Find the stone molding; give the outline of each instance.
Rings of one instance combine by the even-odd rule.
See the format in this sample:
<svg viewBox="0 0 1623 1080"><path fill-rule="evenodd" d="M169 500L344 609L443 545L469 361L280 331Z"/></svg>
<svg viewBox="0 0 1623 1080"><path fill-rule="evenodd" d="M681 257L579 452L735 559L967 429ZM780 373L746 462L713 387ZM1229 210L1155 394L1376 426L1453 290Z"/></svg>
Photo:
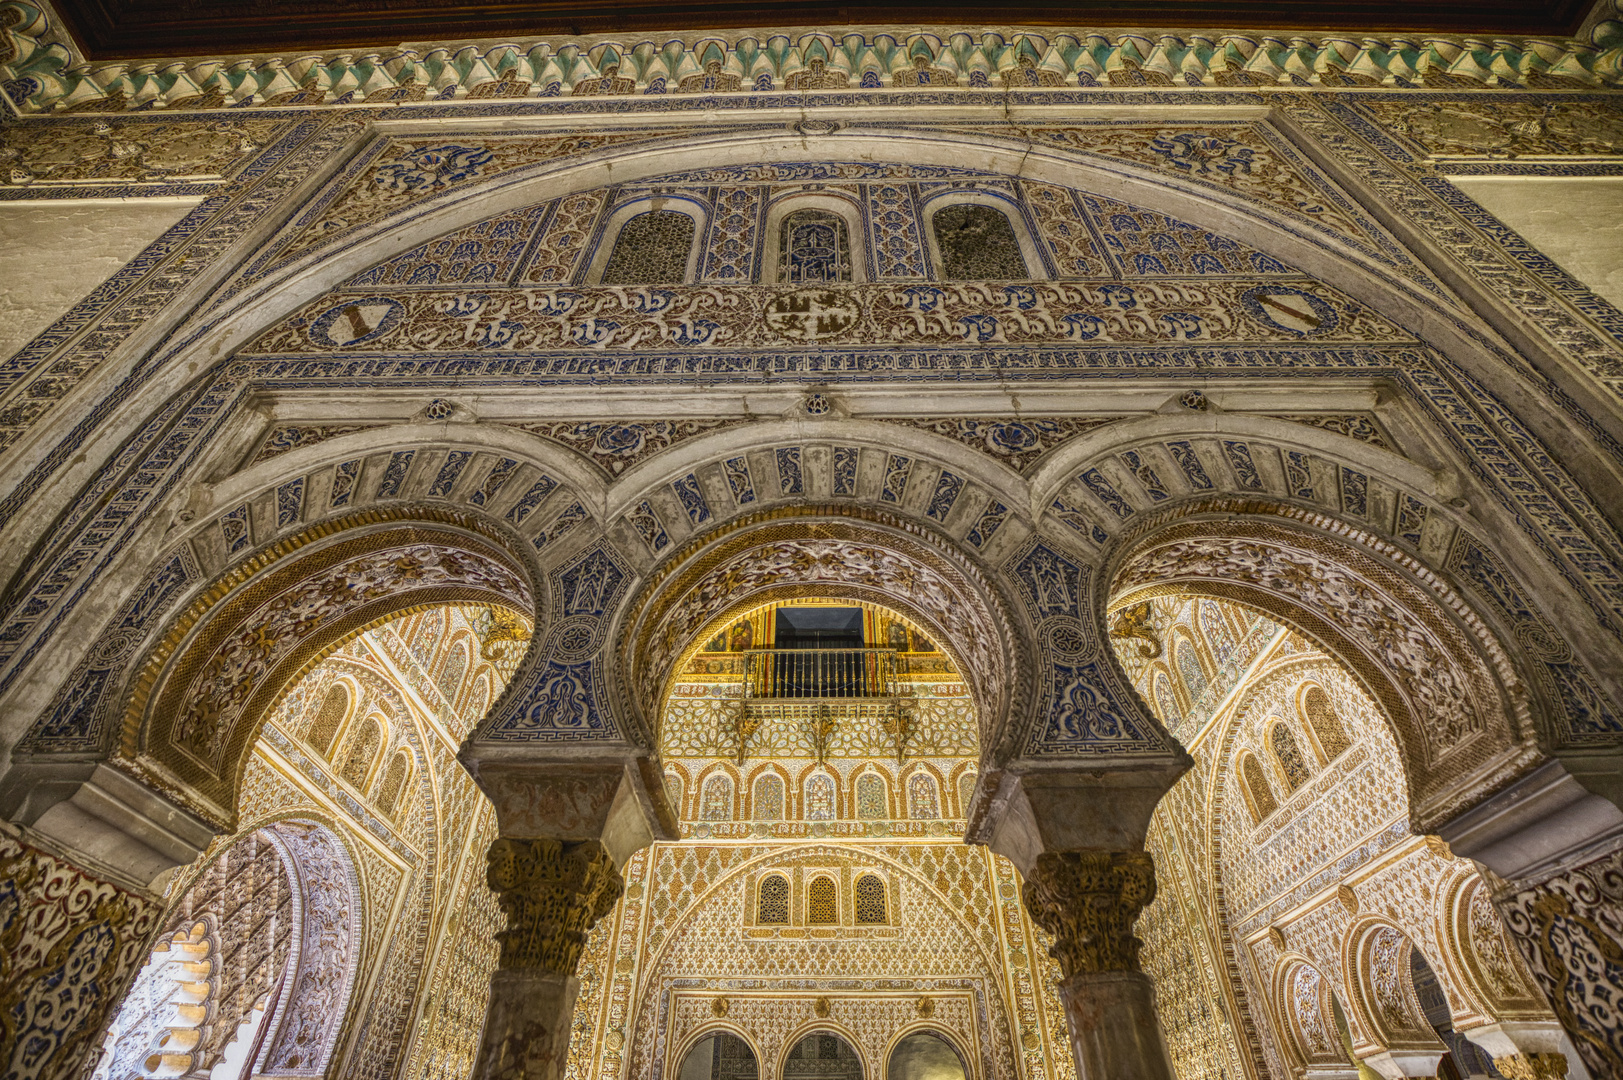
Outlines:
<svg viewBox="0 0 1623 1080"><path fill-rule="evenodd" d="M1034 921L1056 939L1049 952L1060 962L1064 977L1120 971L1138 972L1141 942L1133 933L1133 923L1155 895L1154 867L1150 855L1144 852L1073 851L1041 853L1023 889L1024 904Z"/></svg>
<svg viewBox="0 0 1623 1080"><path fill-rule="evenodd" d="M486 879L507 916L507 928L497 934L501 949L499 965L502 970L525 969L566 976L573 975L591 928L612 909L625 888L621 877L606 849L597 841L569 843L548 839L503 839L492 842Z"/></svg>

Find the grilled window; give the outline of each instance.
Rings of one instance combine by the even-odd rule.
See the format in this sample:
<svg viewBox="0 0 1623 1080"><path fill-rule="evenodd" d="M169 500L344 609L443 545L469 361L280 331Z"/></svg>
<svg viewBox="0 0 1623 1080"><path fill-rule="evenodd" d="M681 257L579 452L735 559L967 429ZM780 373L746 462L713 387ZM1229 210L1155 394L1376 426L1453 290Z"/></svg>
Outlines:
<svg viewBox="0 0 1623 1080"><path fill-rule="evenodd" d="M837 923L837 895L835 883L830 877L821 876L811 881L807 895L807 923L815 925L831 925Z"/></svg>
<svg viewBox="0 0 1623 1080"><path fill-rule="evenodd" d="M770 875L761 880L758 890L758 902L757 923L764 924L786 925L789 921L789 887L786 878L780 875Z"/></svg>
<svg viewBox="0 0 1623 1080"><path fill-rule="evenodd" d="M885 887L882 880L877 875L865 874L858 879L855 886L855 912L856 922L860 924L883 924L887 923Z"/></svg>

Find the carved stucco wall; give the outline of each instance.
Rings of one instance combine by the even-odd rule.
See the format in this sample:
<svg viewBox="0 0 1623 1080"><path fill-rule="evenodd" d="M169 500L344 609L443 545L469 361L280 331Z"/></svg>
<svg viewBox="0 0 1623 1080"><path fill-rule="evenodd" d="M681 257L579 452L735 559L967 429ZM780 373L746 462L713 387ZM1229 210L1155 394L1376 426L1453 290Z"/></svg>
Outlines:
<svg viewBox="0 0 1623 1080"><path fill-rule="evenodd" d="M1165 654L1143 657L1144 639L1119 637L1116 648L1151 702L1157 677L1171 679L1176 703L1197 703L1173 721L1197 760L1157 809L1149 837L1162 891L1140 921L1145 969L1156 978L1157 1002L1179 1076L1290 1076L1310 1061L1346 1061L1337 1043L1328 1042L1310 1059L1312 1031L1333 1033L1329 1011L1294 1011L1307 983L1334 994L1350 1017L1356 1052L1362 1057L1395 1045L1379 1014L1359 1013L1359 1001L1381 1001L1373 969L1347 966L1345 941L1372 916L1385 921L1394 940L1421 950L1437 976L1457 1029L1464 1031L1500 1020L1550 1020L1474 867L1410 832L1402 762L1388 724L1346 669L1295 632L1229 603L1173 596L1154 601L1156 637L1193 646L1209 689L1190 693L1183 670ZM1319 687L1350 744L1337 754L1325 754L1301 706L1306 688ZM1258 761L1273 799L1260 821L1235 766L1247 753ZM1271 733L1285 721L1308 773L1293 789ZM1395 989L1399 1034L1407 1030L1407 967ZM1423 1022L1412 1039L1439 1044Z"/></svg>
<svg viewBox="0 0 1623 1080"><path fill-rule="evenodd" d="M1612 738L1618 718L1581 659L1607 655L1620 609L1616 536L1586 493L1615 489L1615 447L1572 397L1617 403L1619 315L1472 203L1447 178L1469 173L1603 173L1616 168L1618 109L1608 97L1544 93L1603 83L1594 49L1476 68L1503 53L1340 55L1329 45L1262 49L1232 66L1207 44L1145 56L1116 41L1070 52L1040 71L988 59L979 73L1024 72L1056 119L1009 130L977 101L971 59L931 45L933 83L908 93L887 63L870 89L864 53L803 72L800 46L765 63L777 85L840 93L796 99L814 118L747 130L747 152L710 150L738 132L694 121L703 98L634 94L663 76L602 77L598 56L566 79L548 74L548 59L503 55L496 66L533 65L535 95L554 84L584 86L580 99L452 102L381 112L391 88L343 89L337 67L303 89L267 67L267 94L236 81L227 89L254 109L200 120L158 111L7 125L4 145L29 195L226 196L198 209L11 363L0 440L24 450L3 465L16 486L0 513L20 537L0 558L18 567L71 503L42 552L69 552L9 599L3 651L6 717L35 718L116 604L87 583L139 593L118 615L121 648L174 591L339 506L441 498L492 509L557 566L600 527L637 569L744 504L828 495L885 505L885 492L995 562L1044 529L1091 557L1135 515L1212 490L1283 499L1362 524L1457 575L1521 638L1578 741ZM991 299L957 283L941 294L957 325L931 322L930 297L897 300L931 256L916 230L865 238L899 245L895 289L853 285L827 313L841 341L803 342L786 290L742 284L716 319L702 287L673 288L671 303L633 289L581 288L587 308L556 313L578 253L539 240L589 230L608 201L600 179L542 184L491 218L491 188L566 163L592 167L613 161L629 185L685 168L689 186L733 186L746 204L771 183L844 182L865 198L905 184L959 181L1030 194L1024 227L1055 281ZM1135 259L1129 284L1157 318L1137 323L1100 287L1126 280L1116 268L1083 286L1107 236L1127 246L1149 220L1136 199L1163 207L1153 234L1189 240L1222 263L1210 237L1245 234L1288 269L1169 282ZM1444 250L1479 307L1503 304L1542 366L1498 345L1444 296L1437 272L1393 239L1389 220ZM360 847L363 875L420 916L421 956L432 955L438 889L377 847ZM454 277L460 244L491 241L500 227L533 239L502 289ZM1074 201L1069 221L1041 196L1081 172L1125 198L1135 231ZM154 342L181 317L172 297L204 282L222 291L127 383L132 334ZM103 104L116 110L190 92L174 74L129 76ZM893 381L927 374L958 399L926 416L898 407ZM376 990L390 1015L364 1031L368 1046L395 1043L413 992L398 982ZM31 76L8 87L27 96L112 93L83 76ZM170 397L226 350L246 340L281 349L210 370L196 398ZM348 147L365 147L306 208L288 198ZM249 786L298 802L286 768L254 761ZM170 581L138 563L162 538L188 545ZM721 228L698 235L719 271L750 244ZM827 384L834 403L821 430L798 408L803 384ZM1341 263L1402 285L1390 291L1323 281ZM495 136L459 116L555 124L545 132ZM1242 298L1258 289L1299 315L1259 319ZM909 119L918 102L961 110L950 125ZM438 71L435 92L482 84L477 71ZM290 224L250 258L258 226L285 212ZM475 964L448 977L474 1016ZM1147 374L1164 398L1127 400L1133 370ZM1265 121L1251 87L1286 81L1312 92L1268 94ZM1203 963L1213 973L1228 959L1214 920ZM82 440L133 438L115 463ZM418 125L366 143L378 116ZM605 405L600 385L615 378L642 389ZM1505 543L1517 558L1493 563L1477 534ZM446 750L424 750L425 772L455 769ZM1145 123L1136 106L1162 106L1178 123ZM918 160L861 162L907 143ZM606 137L597 117L624 113L627 129ZM342 99L350 104L300 113L279 106ZM698 384L726 392L687 399L670 388ZM1023 162L1018 181L999 173L998 154ZM1180 413L1179 394L1197 382L1206 392ZM431 267L448 289L410 284ZM445 869L457 845L433 837ZM1538 439L1561 448L1573 481ZM891 202L905 223L913 190ZM1542 402L1516 416L1502 402ZM276 415L239 408L250 396Z"/></svg>

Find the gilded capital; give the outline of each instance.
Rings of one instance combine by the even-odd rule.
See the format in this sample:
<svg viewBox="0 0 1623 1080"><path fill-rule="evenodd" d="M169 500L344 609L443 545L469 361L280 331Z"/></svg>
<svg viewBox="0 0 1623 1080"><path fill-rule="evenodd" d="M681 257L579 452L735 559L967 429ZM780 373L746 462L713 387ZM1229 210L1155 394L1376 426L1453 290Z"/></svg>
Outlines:
<svg viewBox="0 0 1623 1080"><path fill-rule="evenodd" d="M1566 1056L1560 1053L1526 1053L1493 1058L1495 1068L1509 1080L1563 1080L1567 1075L1568 1066Z"/></svg>
<svg viewBox="0 0 1623 1080"><path fill-rule="evenodd" d="M1071 851L1042 853L1025 883L1022 897L1033 920L1056 939L1050 952L1060 963L1066 977L1081 973L1139 971L1138 954L1141 943L1132 933L1137 916L1156 894L1152 859L1146 852Z"/></svg>
<svg viewBox="0 0 1623 1080"><path fill-rule="evenodd" d="M499 965L501 969L535 969L563 975L573 974L591 928L610 910L623 892L623 880L609 855L598 841L570 843L548 839L497 839L489 848L487 881L507 916L507 927L496 935L501 948Z"/></svg>

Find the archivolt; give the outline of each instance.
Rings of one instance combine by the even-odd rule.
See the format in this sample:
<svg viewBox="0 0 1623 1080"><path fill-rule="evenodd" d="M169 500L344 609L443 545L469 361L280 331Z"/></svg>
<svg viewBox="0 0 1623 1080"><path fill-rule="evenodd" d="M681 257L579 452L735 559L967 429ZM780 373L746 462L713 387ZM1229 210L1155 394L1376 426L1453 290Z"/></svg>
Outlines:
<svg viewBox="0 0 1623 1080"><path fill-rule="evenodd" d="M199 812L229 829L235 822L237 788L260 724L295 680L350 638L401 614L432 605L466 602L502 605L534 617L533 571L488 526L467 516L439 508L403 507L387 513L369 512L331 521L280 541L219 576L173 623L139 670L125 715L120 755L140 769L181 781Z"/></svg>
<svg viewBox="0 0 1623 1080"><path fill-rule="evenodd" d="M1301 630L1343 662L1390 717L1408 768L1416 832L1432 832L1483 792L1499 788L1538 762L1529 697L1501 643L1456 592L1399 549L1325 515L1288 506L1231 499L1195 502L1149 519L1136 542L1126 542L1110 561L1111 608L1161 595L1194 593L1219 597L1250 606Z"/></svg>
<svg viewBox="0 0 1623 1080"><path fill-rule="evenodd" d="M1018 681L1020 646L1001 598L972 562L945 540L916 525L874 512L848 507L789 506L747 518L694 542L670 559L634 600L624 623L622 669L627 672L633 699L646 719L655 721L672 682L688 657L721 625L742 612L772 601L807 596L842 596L865 599L894 608L918 622L953 659L975 696L983 748L991 746L1024 695Z"/></svg>

